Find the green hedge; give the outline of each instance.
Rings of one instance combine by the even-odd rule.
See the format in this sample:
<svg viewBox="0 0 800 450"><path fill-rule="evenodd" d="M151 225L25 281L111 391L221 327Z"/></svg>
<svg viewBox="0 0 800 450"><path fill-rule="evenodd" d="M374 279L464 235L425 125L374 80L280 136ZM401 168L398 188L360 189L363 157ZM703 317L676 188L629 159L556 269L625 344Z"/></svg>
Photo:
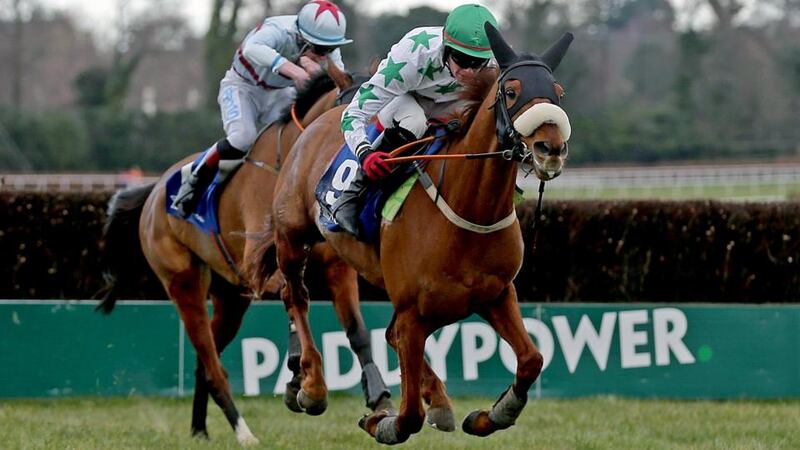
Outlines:
<svg viewBox="0 0 800 450"><path fill-rule="evenodd" d="M704 302L800 302L800 239L800 203L739 204L735 203L693 202L554 201L545 203L544 218L539 227L536 251L532 252L530 228L534 204L524 202L518 210L526 241L526 257L516 282L521 300L543 302L559 301ZM0 193L0 298L89 298L102 288L101 233L108 194L28 194ZM163 290L148 272L139 267L144 279L133 288L121 292L123 298L165 298ZM313 297L328 298L318 273L312 269L308 272ZM364 285L363 299L385 299L385 295L378 290Z"/></svg>

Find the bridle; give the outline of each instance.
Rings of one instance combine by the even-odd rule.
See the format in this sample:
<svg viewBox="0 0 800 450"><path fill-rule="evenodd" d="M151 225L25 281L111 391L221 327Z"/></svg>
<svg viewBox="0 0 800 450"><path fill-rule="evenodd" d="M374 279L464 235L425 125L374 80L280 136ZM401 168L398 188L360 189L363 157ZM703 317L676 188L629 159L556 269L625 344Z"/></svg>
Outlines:
<svg viewBox="0 0 800 450"><path fill-rule="evenodd" d="M523 60L515 63L503 70L498 79L498 88L495 101L492 106L495 110L496 131L499 147L499 151L504 159L521 163L521 169L528 175L533 172L535 162L533 154L522 139L522 135L515 128L511 118L525 105L535 98L546 98L556 105L560 105L560 100L553 89L548 89L547 83L552 81L552 71L544 62L537 60ZM540 75L531 82L522 83L522 89L515 103L510 109L507 105L505 91L506 84L512 72L526 69L544 70L548 73L544 81Z"/></svg>

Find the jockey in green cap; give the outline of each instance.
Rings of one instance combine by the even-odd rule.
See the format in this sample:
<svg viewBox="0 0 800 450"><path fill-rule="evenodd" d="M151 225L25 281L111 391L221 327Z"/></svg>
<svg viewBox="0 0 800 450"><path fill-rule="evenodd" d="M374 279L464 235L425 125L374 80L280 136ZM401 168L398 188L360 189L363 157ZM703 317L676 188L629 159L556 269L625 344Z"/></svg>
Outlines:
<svg viewBox="0 0 800 450"><path fill-rule="evenodd" d="M386 150L391 150L421 137L427 129L428 119L445 117L464 105L459 96L464 83L485 67L493 56L483 23L488 22L497 27L496 18L484 7L473 3L457 7L448 15L444 27L422 27L413 29L393 46L370 80L364 83L342 115L341 127L347 144L358 158L362 169L334 206L333 213L337 222L346 231L358 236L357 217L361 195L365 189L364 176L374 181L384 178L392 171L385 159L390 157ZM366 136L366 127L375 115L384 134L374 150Z"/></svg>

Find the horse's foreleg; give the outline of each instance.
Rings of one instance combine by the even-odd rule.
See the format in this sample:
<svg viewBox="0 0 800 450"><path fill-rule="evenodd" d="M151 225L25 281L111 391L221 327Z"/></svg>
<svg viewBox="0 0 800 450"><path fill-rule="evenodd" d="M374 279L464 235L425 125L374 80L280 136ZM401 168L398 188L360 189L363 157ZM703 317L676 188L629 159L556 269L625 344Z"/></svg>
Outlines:
<svg viewBox="0 0 800 450"><path fill-rule="evenodd" d="M206 374L201 360L198 356L196 359L195 378L195 384L193 402L192 414L191 433L193 437L209 438L206 421L209 390L206 381Z"/></svg>
<svg viewBox="0 0 800 450"><path fill-rule="evenodd" d="M455 430L456 426L452 403L447 394L446 389L444 384L431 368L427 361L424 361L422 375L422 397L425 403L429 405L426 415L426 422L435 429L440 431L451 432Z"/></svg>
<svg viewBox="0 0 800 450"><path fill-rule="evenodd" d="M455 419L452 402L448 396L446 390L445 385L432 369L427 361L423 357L422 376L421 384L422 388L422 398L429 407L426 413L426 422L435 429L441 431L450 432L455 430ZM397 334L394 329L396 321L396 316L393 316L392 321L387 329L386 336L387 343L397 352Z"/></svg>
<svg viewBox="0 0 800 450"><path fill-rule="evenodd" d="M290 317L289 326L287 366L293 375L292 379L286 383L284 395L284 404L292 411L298 413L304 412L304 409L297 403L297 396L301 388L302 377L300 369L300 362L302 350L299 338L293 320L291 320L293 313L287 309Z"/></svg>
<svg viewBox="0 0 800 450"><path fill-rule="evenodd" d="M221 409L236 433L238 441L243 445L258 444L257 440L235 407L227 378L219 358L206 306L206 300L209 282L208 270L194 269L175 275L170 283L169 290L170 297L175 301L189 337L197 353L199 361L202 365L202 371L198 369L197 373L204 376L201 389L206 389ZM196 414L193 414L193 428L197 426L202 429L196 421ZM195 402L199 399L196 393Z"/></svg>
<svg viewBox="0 0 800 450"><path fill-rule="evenodd" d="M279 267L284 276L286 283L281 292L281 296L301 347L300 370L302 378L301 387L297 395L297 403L307 414L314 415L322 414L327 409L327 389L322 371L322 358L316 347L308 320L309 299L307 290L303 282L303 274L307 257L307 249L301 239L292 240L287 234L276 231L276 243Z"/></svg>
<svg viewBox="0 0 800 450"><path fill-rule="evenodd" d="M351 348L356 355L362 368L362 374L361 383L367 407L374 411L387 410L391 413L396 413L390 399L391 395L377 367L374 363L371 350L371 340L360 310L359 302L357 272L334 254L329 248L330 256L325 258L324 263L326 280L332 295L333 305L339 320L347 335Z"/></svg>
<svg viewBox="0 0 800 450"><path fill-rule="evenodd" d="M419 321L418 313L414 310L407 310L396 314L392 328L396 336L392 338L396 344L400 363L401 375L401 392L402 396L399 416L389 416L386 411L380 411L361 420L360 425L379 442L390 445L405 442L411 434L417 433L423 425L425 413L422 402L421 393L421 385L424 360L423 356L425 342L428 332Z"/></svg>
<svg viewBox="0 0 800 450"><path fill-rule="evenodd" d="M231 285L220 278L216 277L212 282L211 291L214 307L211 327L217 351L220 356L238 332L244 315L250 304L250 299L243 296L241 288ZM205 381L206 377L202 363L198 357L195 375L195 388L193 404L192 427L192 435L197 436L208 437L206 424L208 397L209 391Z"/></svg>
<svg viewBox="0 0 800 450"><path fill-rule="evenodd" d="M498 302L480 313L509 344L517 357L517 367L514 383L501 396L490 411L480 410L473 411L463 420L462 429L467 433L480 436L487 436L495 431L505 429L513 425L523 410L527 401L527 394L529 389L538 377L543 367L543 360L542 356L533 343L523 324L514 287L510 285Z"/></svg>

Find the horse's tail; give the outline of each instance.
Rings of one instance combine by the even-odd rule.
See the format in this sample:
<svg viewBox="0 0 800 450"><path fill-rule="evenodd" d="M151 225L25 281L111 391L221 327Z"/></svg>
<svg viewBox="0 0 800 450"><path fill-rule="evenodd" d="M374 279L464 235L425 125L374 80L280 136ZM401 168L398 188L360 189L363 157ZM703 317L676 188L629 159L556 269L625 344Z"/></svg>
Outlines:
<svg viewBox="0 0 800 450"><path fill-rule="evenodd" d="M146 200L154 188L155 183L133 187L117 191L112 197L109 202L106 222L103 229L104 245L103 249L104 277L106 285L97 295L103 294L103 298L94 310L108 314L114 309L118 296L118 292L121 287L125 286L127 281L132 281L138 279L131 272L140 273L136 270L147 265L140 244L138 228L141 214Z"/></svg>
<svg viewBox="0 0 800 450"><path fill-rule="evenodd" d="M266 292L273 294L278 294L281 286L282 278L277 270L276 261L276 255L272 223L272 219L270 215L266 220L264 230L257 233L248 233L247 239L252 239L257 242L255 249L246 258L244 262L244 270L245 276L248 280L254 297L259 298Z"/></svg>

